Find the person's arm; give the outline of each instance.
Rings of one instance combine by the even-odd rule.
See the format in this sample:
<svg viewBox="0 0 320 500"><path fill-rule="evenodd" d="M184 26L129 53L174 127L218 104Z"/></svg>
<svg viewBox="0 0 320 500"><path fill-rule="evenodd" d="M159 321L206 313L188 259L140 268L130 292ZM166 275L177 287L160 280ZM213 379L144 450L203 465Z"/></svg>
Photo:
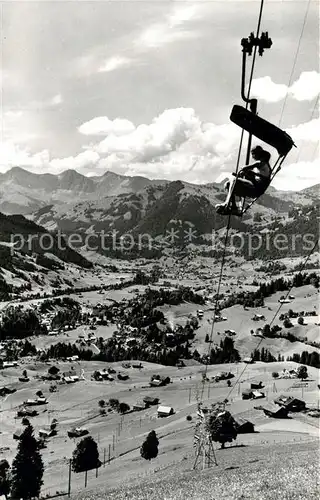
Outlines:
<svg viewBox="0 0 320 500"><path fill-rule="evenodd" d="M244 166L240 171L240 172L244 172L252 170L253 168L257 168L257 167L259 168L261 164L260 162L256 162L253 164Z"/></svg>

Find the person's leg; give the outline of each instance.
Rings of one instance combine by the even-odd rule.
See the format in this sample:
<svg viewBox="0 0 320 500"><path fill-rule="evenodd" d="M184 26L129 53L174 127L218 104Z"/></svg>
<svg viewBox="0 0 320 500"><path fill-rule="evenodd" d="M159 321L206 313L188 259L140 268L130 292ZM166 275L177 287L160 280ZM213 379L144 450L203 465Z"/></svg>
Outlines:
<svg viewBox="0 0 320 500"><path fill-rule="evenodd" d="M233 190L233 192L235 196L252 198L256 197L257 193L256 187L254 185L250 180L243 178L238 178Z"/></svg>

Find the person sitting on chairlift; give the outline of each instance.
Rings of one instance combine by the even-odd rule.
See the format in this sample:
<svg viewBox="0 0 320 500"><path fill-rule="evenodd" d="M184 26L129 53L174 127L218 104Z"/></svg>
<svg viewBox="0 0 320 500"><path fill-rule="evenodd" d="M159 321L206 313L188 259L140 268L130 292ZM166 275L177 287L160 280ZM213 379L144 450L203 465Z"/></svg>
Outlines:
<svg viewBox="0 0 320 500"><path fill-rule="evenodd" d="M225 203L216 205L217 212L224 215L242 215L243 206L239 209L234 198L237 196L243 198L243 204L246 197L252 198L256 198L262 195L268 187L271 179L271 168L269 163L271 156L271 154L260 146L257 146L251 150L252 158L257 161L250 165L243 167L237 175L233 173L230 181L226 181L225 188L228 192Z"/></svg>

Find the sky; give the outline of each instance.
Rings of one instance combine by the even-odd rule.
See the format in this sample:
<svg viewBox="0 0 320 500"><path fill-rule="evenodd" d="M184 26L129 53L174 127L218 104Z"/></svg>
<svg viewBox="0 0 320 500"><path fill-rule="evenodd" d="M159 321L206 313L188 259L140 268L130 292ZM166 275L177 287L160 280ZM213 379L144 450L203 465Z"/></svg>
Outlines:
<svg viewBox="0 0 320 500"><path fill-rule="evenodd" d="M261 0L174 0L48 1L11 1L1 2L1 54L0 77L1 87L0 158L0 173L19 165L35 173L56 173L72 168L85 175L100 175L109 170L125 175L203 183L212 182L225 177L226 172L234 171L238 152L241 129L230 122L229 117L233 104L243 105L240 94L241 68L242 55L240 41L256 29ZM260 116L285 129L293 138L298 148L290 152L285 164L273 183L277 189L299 190L319 182L319 97L320 85L319 60L319 0L265 0L261 27L273 40L273 46L256 60L251 95L257 97ZM276 159L276 151L271 148L272 160ZM249 56L248 75L252 60ZM243 147L242 162L246 156Z"/></svg>

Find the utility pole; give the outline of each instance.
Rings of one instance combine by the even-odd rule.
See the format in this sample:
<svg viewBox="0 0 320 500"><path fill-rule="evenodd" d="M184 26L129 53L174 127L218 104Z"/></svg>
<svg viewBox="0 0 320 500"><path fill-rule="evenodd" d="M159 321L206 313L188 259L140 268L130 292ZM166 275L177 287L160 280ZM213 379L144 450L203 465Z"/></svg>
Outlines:
<svg viewBox="0 0 320 500"><path fill-rule="evenodd" d="M70 497L71 489L71 467L72 461L70 458L69 463L69 468L68 485L68 497Z"/></svg>

